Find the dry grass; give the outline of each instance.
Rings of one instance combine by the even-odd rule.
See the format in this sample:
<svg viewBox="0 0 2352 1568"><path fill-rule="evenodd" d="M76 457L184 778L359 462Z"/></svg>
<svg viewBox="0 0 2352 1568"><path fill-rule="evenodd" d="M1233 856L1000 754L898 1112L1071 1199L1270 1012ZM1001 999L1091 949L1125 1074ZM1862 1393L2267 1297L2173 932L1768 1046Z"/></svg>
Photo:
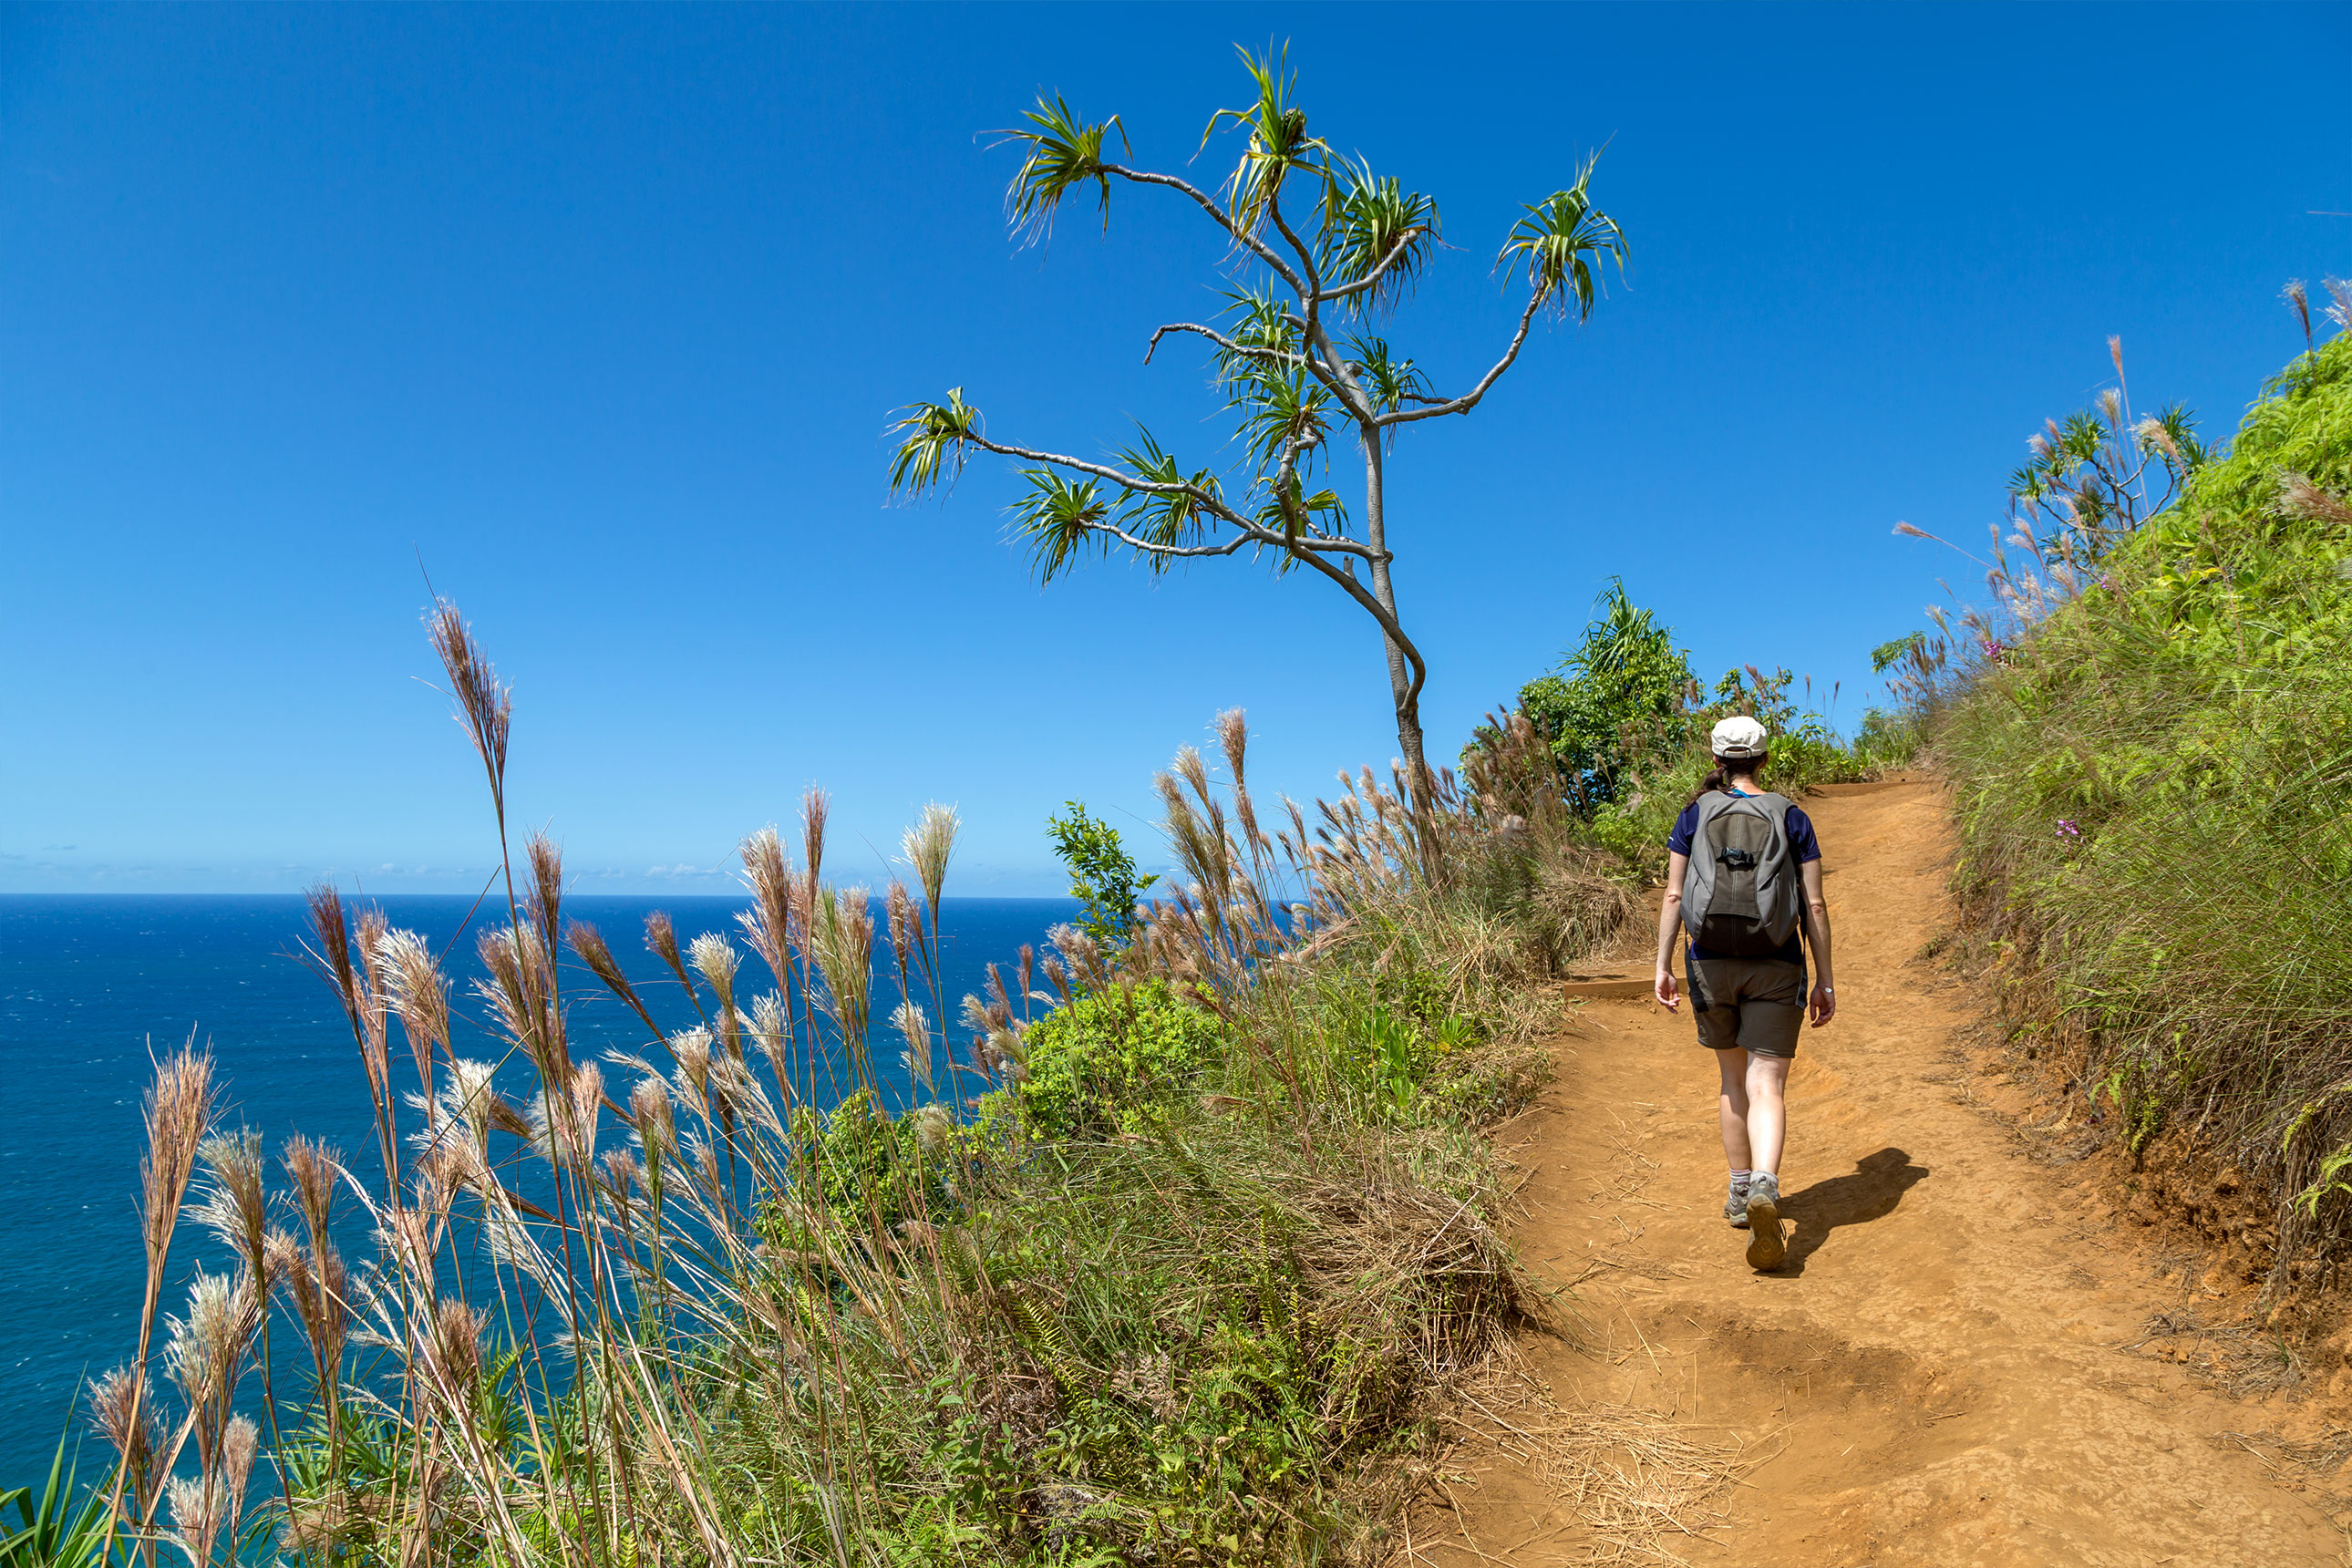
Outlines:
<svg viewBox="0 0 2352 1568"><path fill-rule="evenodd" d="M1465 1551L1485 1561L1515 1562L1527 1548L1542 1545L1544 1562L1579 1564L1685 1563L1681 1549L1727 1521L1718 1500L1762 1459L1734 1438L1709 1446L1685 1425L1642 1406L1580 1404L1572 1413L1559 1406L1521 1364L1499 1362L1460 1393L1458 1409L1447 1417L1459 1440L1433 1471L1410 1545L1400 1542L1397 1562L1440 1562ZM1512 1471L1538 1484L1554 1504L1526 1536L1507 1542L1475 1538L1449 1475L1467 1466Z"/></svg>
<svg viewBox="0 0 2352 1568"><path fill-rule="evenodd" d="M2252 1318L2210 1319L2192 1306L2153 1313L2146 1321L2138 1337L2116 1348L2141 1358L2177 1364L2221 1387L2236 1399L2252 1399L2296 1388L2305 1382L2303 1360L2293 1342Z"/></svg>

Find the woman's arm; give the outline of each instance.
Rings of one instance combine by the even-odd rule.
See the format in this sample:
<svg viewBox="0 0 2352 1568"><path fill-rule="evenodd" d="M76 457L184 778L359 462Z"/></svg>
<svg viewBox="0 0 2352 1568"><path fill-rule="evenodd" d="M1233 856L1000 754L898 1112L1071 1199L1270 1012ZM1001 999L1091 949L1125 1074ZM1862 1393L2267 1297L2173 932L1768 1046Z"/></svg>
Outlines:
<svg viewBox="0 0 2352 1568"><path fill-rule="evenodd" d="M1681 853L1671 853L1659 921L1654 993L1657 1001L1670 1010L1678 1008L1678 990L1670 967L1675 932L1681 922L1680 909L1688 857Z"/></svg>
<svg viewBox="0 0 2352 1568"><path fill-rule="evenodd" d="M1804 927L1817 976L1810 1000L1811 1026L1818 1027L1829 1023L1835 1014L1831 931L1822 880L1822 864L1817 859L1802 864L1801 878L1805 899Z"/></svg>

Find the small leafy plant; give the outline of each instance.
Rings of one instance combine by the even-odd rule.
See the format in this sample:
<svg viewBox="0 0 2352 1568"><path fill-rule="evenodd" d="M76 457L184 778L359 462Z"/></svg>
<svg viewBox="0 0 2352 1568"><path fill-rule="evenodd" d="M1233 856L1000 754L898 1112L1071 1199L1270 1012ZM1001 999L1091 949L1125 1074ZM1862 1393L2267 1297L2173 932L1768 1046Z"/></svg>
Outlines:
<svg viewBox="0 0 2352 1568"><path fill-rule="evenodd" d="M1155 875L1141 874L1116 828L1089 816L1081 802L1066 801L1064 814L1048 819L1047 835L1071 879L1070 895L1083 905L1082 927L1089 936L1112 953L1125 946L1140 897L1159 880Z"/></svg>

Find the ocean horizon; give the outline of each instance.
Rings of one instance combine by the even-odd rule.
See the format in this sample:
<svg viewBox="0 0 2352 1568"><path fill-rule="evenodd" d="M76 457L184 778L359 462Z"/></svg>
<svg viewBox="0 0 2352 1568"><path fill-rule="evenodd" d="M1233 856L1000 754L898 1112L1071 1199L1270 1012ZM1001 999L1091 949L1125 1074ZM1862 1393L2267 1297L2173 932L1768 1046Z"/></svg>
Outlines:
<svg viewBox="0 0 2352 1568"><path fill-rule="evenodd" d="M362 1181L381 1173L367 1089L347 1021L333 992L298 959L308 928L304 899L296 894L0 893L0 1068L14 1089L6 1138L0 1141L0 1211L10 1215L22 1255L38 1261L0 1277L0 1489L42 1478L61 1433L81 1443L84 1473L103 1468L110 1455L87 1427L85 1381L134 1354L144 1266L139 1226L141 1102L153 1059L192 1039L214 1054L220 1131L259 1131L276 1185L278 1149L296 1132L336 1143ZM646 914L667 910L683 944L705 931L736 935L744 897L590 894L566 899L565 916L594 923L666 1031L695 1022L674 977L641 940ZM962 994L981 991L987 963L1011 965L1024 942L1043 948L1048 929L1077 913L1069 898L951 898L942 900L941 982L950 1018ZM476 900L462 894L396 894L366 900L440 950L452 984L454 1051L496 1061L507 1049L488 1030L470 983L482 973L470 935L504 920L504 905L485 903L460 936ZM580 1058L650 1045L644 1025L575 961L564 964L570 1036ZM872 1057L882 1096L896 1108L911 1102L911 1084L887 1018L898 997L887 944L877 935ZM159 1310L177 1312L194 1271L229 1268L227 1253L184 1215ZM759 959L745 952L743 997L770 988ZM363 1236L345 1243L354 1265L369 1254ZM307 1393L307 1380L281 1376L280 1392Z"/></svg>

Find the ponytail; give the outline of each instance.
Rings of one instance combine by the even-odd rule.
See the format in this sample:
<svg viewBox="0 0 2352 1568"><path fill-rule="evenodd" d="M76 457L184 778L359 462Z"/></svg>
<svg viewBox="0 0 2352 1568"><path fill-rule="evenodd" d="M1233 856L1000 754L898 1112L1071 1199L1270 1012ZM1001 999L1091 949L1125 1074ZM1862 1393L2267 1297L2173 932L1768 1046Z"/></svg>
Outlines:
<svg viewBox="0 0 2352 1568"><path fill-rule="evenodd" d="M1768 764L1769 751L1753 758L1736 761L1720 756L1715 756L1713 768L1704 778L1686 805L1695 805L1707 794L1727 791L1734 777L1741 775L1755 776Z"/></svg>

